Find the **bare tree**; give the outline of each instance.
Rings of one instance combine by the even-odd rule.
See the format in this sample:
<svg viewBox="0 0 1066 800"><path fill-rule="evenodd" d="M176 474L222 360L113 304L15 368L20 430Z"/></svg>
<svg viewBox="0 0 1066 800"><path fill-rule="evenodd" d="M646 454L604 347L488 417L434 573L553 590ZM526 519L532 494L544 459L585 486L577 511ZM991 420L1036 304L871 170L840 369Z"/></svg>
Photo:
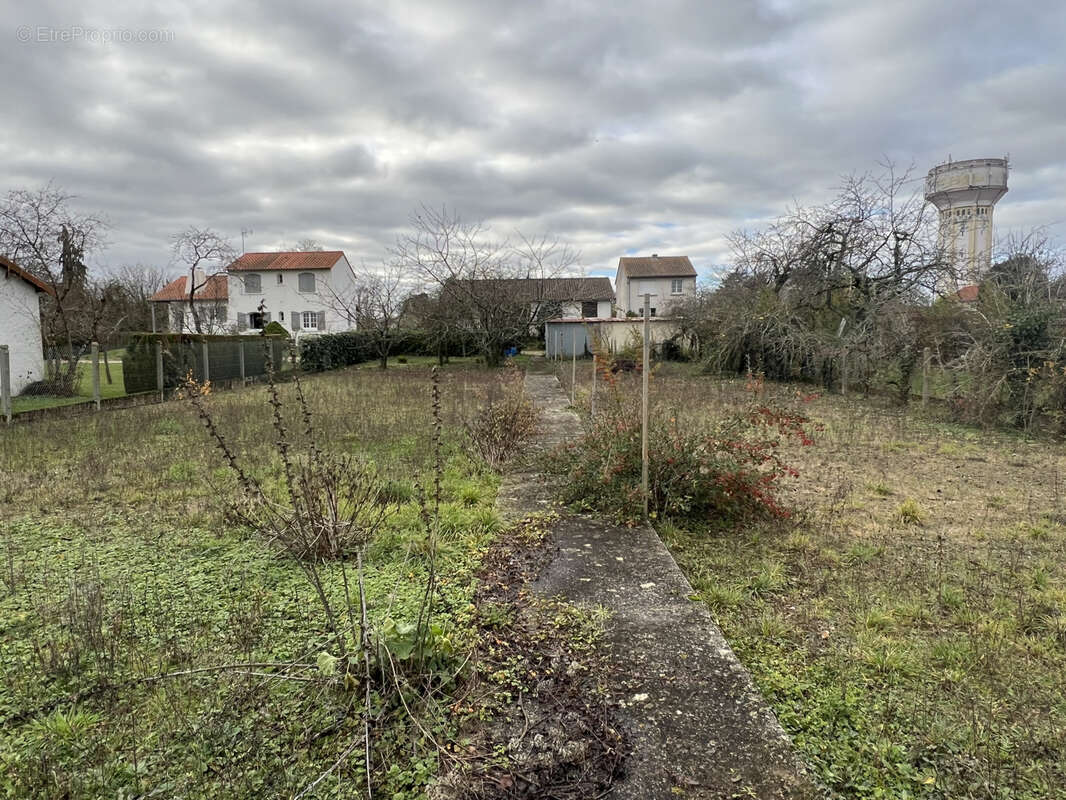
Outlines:
<svg viewBox="0 0 1066 800"><path fill-rule="evenodd" d="M795 209L762 232L733 235L734 268L715 297L707 299L706 311L717 316L703 331L715 330L712 354L726 368L743 369L751 357L773 377L821 377L827 386L836 381L840 363L847 358L850 372L861 364L876 365L890 358L900 367L899 386L907 386L922 347L914 310L927 304L949 281L954 266L945 258L938 240L936 213L928 207L909 170L899 173L891 162L884 161L882 174L848 177L834 199L823 206Z"/></svg>
<svg viewBox="0 0 1066 800"><path fill-rule="evenodd" d="M531 278L549 277L571 268L578 256L569 248L548 237L531 238L520 235L517 243L496 239L481 223L469 223L453 212L423 207L411 217L411 231L401 236L393 249L393 258L423 281L438 288L438 307L476 339L478 348L488 365L497 365L507 344L525 339L547 311L547 305L522 295L519 282Z"/></svg>
<svg viewBox="0 0 1066 800"><path fill-rule="evenodd" d="M387 361L397 338L399 320L412 289L409 273L401 263L389 262L374 270L364 270L361 276L362 302L358 319L360 330L368 334L373 344L382 369L387 369Z"/></svg>
<svg viewBox="0 0 1066 800"><path fill-rule="evenodd" d="M202 229L191 226L173 237L173 252L174 260L182 265L188 276L187 291L189 310L197 333L204 333L204 325L195 296L207 283L212 274L223 271L236 258L236 251L230 241L209 228Z"/></svg>
<svg viewBox="0 0 1066 800"><path fill-rule="evenodd" d="M315 239L311 237L305 237L298 240L292 248L295 252L312 252L323 251L324 247Z"/></svg>
<svg viewBox="0 0 1066 800"><path fill-rule="evenodd" d="M50 378L59 392L70 393L76 388L78 360L87 348L100 314L105 305L88 279L86 259L90 253L104 246L105 223L101 218L75 211L71 206L73 196L50 183L37 190L20 189L11 191L0 204L0 251L44 281L54 292L41 303L42 334L49 354Z"/></svg>

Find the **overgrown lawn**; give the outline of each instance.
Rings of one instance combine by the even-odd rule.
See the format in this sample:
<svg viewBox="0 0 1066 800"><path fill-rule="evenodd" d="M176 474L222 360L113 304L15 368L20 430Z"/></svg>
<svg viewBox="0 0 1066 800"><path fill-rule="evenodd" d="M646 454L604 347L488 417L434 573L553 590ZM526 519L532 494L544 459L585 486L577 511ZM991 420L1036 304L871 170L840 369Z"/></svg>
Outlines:
<svg viewBox="0 0 1066 800"><path fill-rule="evenodd" d="M1060 444L949 426L857 398L813 396L811 387L767 386L762 402L801 409L820 427L812 447L784 446L786 460L800 471L788 484L784 498L795 514L786 523L659 525L665 540L802 753L838 797L1032 798L1066 797L1066 509L1063 487L1066 449ZM716 416L752 401L743 381L723 381L672 369L652 380L660 408L683 398L687 413Z"/></svg>
<svg viewBox="0 0 1066 800"><path fill-rule="evenodd" d="M331 647L325 617L304 572L273 544L233 524L225 510L236 487L188 404L175 403L23 425L0 432L0 651L4 665L0 694L0 791L10 797L188 796L217 797L348 797L363 791L362 749L340 758L362 735L361 694L323 685ZM427 566L418 485L430 487L432 417L428 371L414 366L397 372L351 371L317 376L304 382L324 449L369 457L386 480L386 494L396 509L367 555L368 614L379 629L411 622L425 591ZM454 368L442 376L444 460L436 622L458 654L474 635L473 577L499 525L494 509L498 476L466 455L461 422L493 373ZM376 703L372 763L382 797L418 797L438 766L437 740L448 741L462 721L448 706L466 665L459 657L441 665L430 682L439 696L404 700L431 703L433 709L416 723L401 704ZM281 471L264 388L252 388L210 396L206 404L240 457L264 480ZM325 565L326 590L337 608L348 595L339 565ZM272 664L306 664L278 677ZM286 425L300 430L296 411Z"/></svg>

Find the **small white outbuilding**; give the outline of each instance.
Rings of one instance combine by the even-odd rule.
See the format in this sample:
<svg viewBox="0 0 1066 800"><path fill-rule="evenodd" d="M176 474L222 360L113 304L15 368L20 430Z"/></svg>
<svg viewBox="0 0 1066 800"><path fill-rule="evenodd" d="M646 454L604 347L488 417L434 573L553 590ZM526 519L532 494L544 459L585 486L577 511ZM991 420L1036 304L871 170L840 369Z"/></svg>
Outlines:
<svg viewBox="0 0 1066 800"><path fill-rule="evenodd" d="M42 293L53 294L51 287L7 258L0 256L0 344L8 345L12 394L18 394L28 384L42 379L44 375L44 358L40 314L40 297Z"/></svg>

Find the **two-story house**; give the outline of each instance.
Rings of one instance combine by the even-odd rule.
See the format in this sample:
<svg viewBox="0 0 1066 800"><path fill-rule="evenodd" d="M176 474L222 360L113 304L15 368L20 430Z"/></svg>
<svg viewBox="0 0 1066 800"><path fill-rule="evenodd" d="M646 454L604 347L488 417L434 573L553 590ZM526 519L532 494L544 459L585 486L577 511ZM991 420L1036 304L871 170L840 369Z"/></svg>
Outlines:
<svg viewBox="0 0 1066 800"><path fill-rule="evenodd" d="M195 290L191 304L188 287L189 276L178 277L149 299L165 309L167 326L171 331L213 333L258 331L275 320L294 333L347 331L356 328L356 298L358 287L350 264L342 251L309 251L305 252L268 252L246 253L234 261L224 272L209 276L198 273L195 277Z"/></svg>
<svg viewBox="0 0 1066 800"><path fill-rule="evenodd" d="M267 252L245 253L228 267L229 320L239 331L260 329L275 320L294 332L334 332L351 330L356 327L357 311L356 297L358 288L354 273L343 251L308 251L304 252Z"/></svg>
<svg viewBox="0 0 1066 800"><path fill-rule="evenodd" d="M618 307L623 315L634 313L639 315L643 313L643 294L650 293L650 316L668 316L672 305L695 293L697 274L688 256L661 256L654 254L649 257L620 257L616 275L615 286Z"/></svg>
<svg viewBox="0 0 1066 800"><path fill-rule="evenodd" d="M230 330L228 319L228 280L224 272L208 276L198 269L193 276L194 291L191 300L189 293L189 275L182 276L170 282L149 298L153 312L153 328L164 329L175 332L190 333L220 334Z"/></svg>

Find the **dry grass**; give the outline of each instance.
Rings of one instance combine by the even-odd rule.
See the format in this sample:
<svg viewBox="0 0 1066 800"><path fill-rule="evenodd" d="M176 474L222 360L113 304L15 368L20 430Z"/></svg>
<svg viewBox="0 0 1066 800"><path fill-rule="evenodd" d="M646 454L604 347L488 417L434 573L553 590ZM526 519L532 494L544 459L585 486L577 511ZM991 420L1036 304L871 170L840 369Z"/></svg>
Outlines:
<svg viewBox="0 0 1066 800"><path fill-rule="evenodd" d="M786 500L798 513L786 524L725 531L712 520L696 530L663 525L664 537L800 748L832 790L842 797L1066 798L1066 525L1062 480L1066 464L1066 448L1061 444L951 426L859 399L811 396L811 387L766 386L764 402L801 408L819 426L814 447L787 447L788 458L801 474L786 488ZM655 376L658 408L681 406L685 413L712 414L752 400L741 381L720 381L673 367Z"/></svg>

